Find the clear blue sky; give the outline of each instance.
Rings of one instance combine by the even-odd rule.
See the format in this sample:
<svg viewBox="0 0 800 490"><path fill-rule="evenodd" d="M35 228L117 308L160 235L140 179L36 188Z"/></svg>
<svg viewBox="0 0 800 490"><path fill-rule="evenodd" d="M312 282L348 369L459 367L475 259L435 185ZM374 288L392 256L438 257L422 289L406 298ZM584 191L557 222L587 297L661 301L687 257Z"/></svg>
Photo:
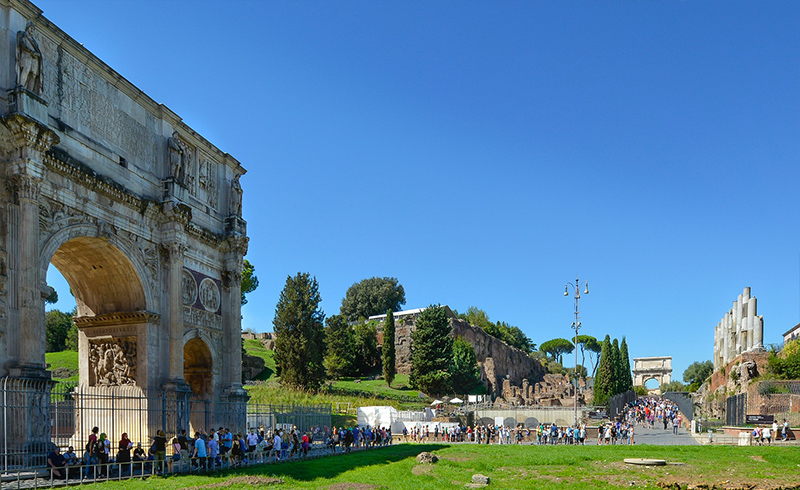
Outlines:
<svg viewBox="0 0 800 490"><path fill-rule="evenodd" d="M751 287L765 322L765 342L780 342L781 333L800 321L800 252L798 230L798 197L800 144L800 2L518 2L86 1L37 0L43 14L149 95L181 115L188 124L249 169L243 180L244 212L251 240L248 259L256 265L260 286L243 310L243 327L270 332L275 305L287 276L304 270L318 278L326 315L336 314L348 286L370 276L395 276L405 286L408 309L441 302L461 311L472 305L524 330L535 343L571 335L573 300L563 296L564 284L579 275L590 283L590 294L581 300L582 334L628 338L632 357L672 355L676 380L692 361L712 359L714 327L746 285Z"/></svg>

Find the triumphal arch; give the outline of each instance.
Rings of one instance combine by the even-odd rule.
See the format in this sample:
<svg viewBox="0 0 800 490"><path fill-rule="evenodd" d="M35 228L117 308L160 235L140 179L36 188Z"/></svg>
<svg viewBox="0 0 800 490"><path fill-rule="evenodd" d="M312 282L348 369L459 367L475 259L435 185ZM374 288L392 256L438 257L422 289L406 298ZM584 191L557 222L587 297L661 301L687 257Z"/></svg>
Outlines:
<svg viewBox="0 0 800 490"><path fill-rule="evenodd" d="M665 383L670 383L672 370L671 363L671 356L657 356L655 357L648 357L634 358L633 379L634 386L644 386L646 382L652 379L656 380L660 386Z"/></svg>
<svg viewBox="0 0 800 490"><path fill-rule="evenodd" d="M0 0L0 86L0 311L0 377L46 388L51 383L45 363L44 299L52 292L45 279L48 266L56 267L67 280L77 303L75 322L79 329L79 373L84 392L158 392L175 400L178 408L185 395L225 404L227 413L245 409L246 396L241 383L241 270L248 243L242 212L242 189L238 180L246 172L237 160L202 137L165 106L151 99L43 16L41 11L27 0ZM17 414L20 436L37 439L48 404L46 395L30 395L29 404L38 408ZM186 419L176 423L189 429Z"/></svg>

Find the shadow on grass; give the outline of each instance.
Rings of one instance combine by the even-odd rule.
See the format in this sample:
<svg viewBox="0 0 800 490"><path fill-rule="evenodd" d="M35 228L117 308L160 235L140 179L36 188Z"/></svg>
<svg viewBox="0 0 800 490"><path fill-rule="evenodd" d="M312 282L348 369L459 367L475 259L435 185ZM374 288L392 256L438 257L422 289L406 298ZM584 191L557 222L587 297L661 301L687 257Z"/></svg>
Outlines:
<svg viewBox="0 0 800 490"><path fill-rule="evenodd" d="M268 367L265 367L263 371L258 375L257 375L255 379L258 380L264 381L268 380L273 376L274 372L274 370Z"/></svg>
<svg viewBox="0 0 800 490"><path fill-rule="evenodd" d="M385 448L355 451L348 454L338 454L306 460L295 460L278 464L269 464L256 466L236 471L225 471L217 474L218 478L225 479L230 477L246 475L267 475L275 477L289 477L298 481L310 481L320 478L333 478L342 473L361 467L394 463L410 457L414 457L424 451L430 452L449 447L448 445L434 444L402 444Z"/></svg>

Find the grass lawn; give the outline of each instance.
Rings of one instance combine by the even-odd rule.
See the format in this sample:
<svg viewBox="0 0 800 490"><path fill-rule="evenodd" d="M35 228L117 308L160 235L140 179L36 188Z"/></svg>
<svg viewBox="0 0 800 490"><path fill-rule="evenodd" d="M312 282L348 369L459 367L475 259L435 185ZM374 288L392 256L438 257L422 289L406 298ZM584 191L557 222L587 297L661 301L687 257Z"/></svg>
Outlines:
<svg viewBox="0 0 800 490"><path fill-rule="evenodd" d="M51 366L47 369L51 371L54 381L70 383L73 382L78 382L78 351L67 351L45 353L45 361Z"/></svg>
<svg viewBox="0 0 800 490"><path fill-rule="evenodd" d="M263 466L209 476L184 476L102 484L116 488L138 489L153 488L165 489L202 488L215 484L235 489L253 488L254 477L275 477L286 482L276 488L324 488L368 490L371 486L395 489L421 489L464 488L474 474L481 473L493 479L489 489L517 489L656 488L660 485L715 485L719 488L785 488L800 485L798 447L620 446L597 447L539 446L492 446L429 444L402 444L387 449L364 451L341 456ZM674 464L661 467L625 466L623 458L650 458L665 459ZM432 451L441 459L436 465L416 465L415 456L422 451Z"/></svg>
<svg viewBox="0 0 800 490"><path fill-rule="evenodd" d="M265 362L265 370L259 375L255 378L260 381L272 381L277 380L274 356L274 351L266 349L260 341L253 339L244 339L244 345L245 351L250 355L262 358Z"/></svg>

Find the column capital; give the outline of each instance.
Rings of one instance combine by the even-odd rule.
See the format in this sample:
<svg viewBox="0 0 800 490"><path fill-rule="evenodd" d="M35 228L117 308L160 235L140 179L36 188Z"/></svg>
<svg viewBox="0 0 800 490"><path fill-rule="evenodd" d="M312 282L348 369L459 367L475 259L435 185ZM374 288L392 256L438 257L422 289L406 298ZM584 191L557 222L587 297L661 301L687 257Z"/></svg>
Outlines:
<svg viewBox="0 0 800 490"><path fill-rule="evenodd" d="M182 260L186 251L189 249L184 243L180 242L168 242L160 246L160 250L163 260L167 263L173 261Z"/></svg>
<svg viewBox="0 0 800 490"><path fill-rule="evenodd" d="M247 253L249 245L249 237L242 235L234 235L226 238L225 243L225 252L236 254L242 257L244 257Z"/></svg>
<svg viewBox="0 0 800 490"><path fill-rule="evenodd" d="M17 200L21 201L25 200L34 201L38 201L40 195L43 179L38 177L26 174L16 174L11 176L11 183L13 188L16 193Z"/></svg>
<svg viewBox="0 0 800 490"><path fill-rule="evenodd" d="M223 288L228 289L237 286L241 286L242 276L241 269L236 270L227 270L223 271L222 276Z"/></svg>
<svg viewBox="0 0 800 490"><path fill-rule="evenodd" d="M56 133L46 126L24 115L17 113L12 113L0 119L0 123L7 128L10 134L9 140L13 151L27 148L42 153L47 151L60 142L60 138Z"/></svg>

